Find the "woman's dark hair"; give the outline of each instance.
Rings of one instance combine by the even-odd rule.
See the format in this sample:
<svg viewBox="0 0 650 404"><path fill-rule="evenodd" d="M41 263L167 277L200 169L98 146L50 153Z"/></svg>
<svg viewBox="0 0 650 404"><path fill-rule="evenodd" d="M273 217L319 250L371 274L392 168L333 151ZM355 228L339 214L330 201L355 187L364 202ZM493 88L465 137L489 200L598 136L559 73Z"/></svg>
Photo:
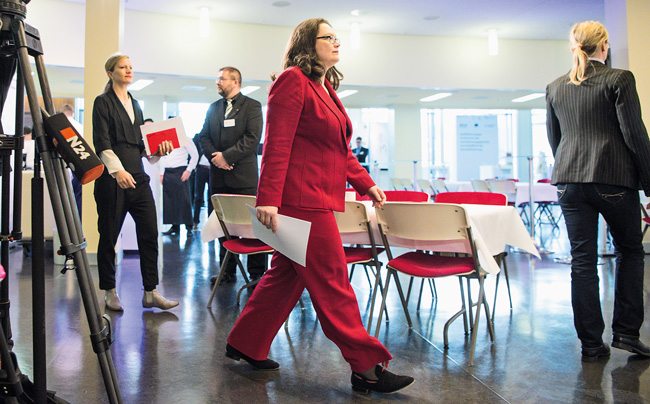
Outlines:
<svg viewBox="0 0 650 404"><path fill-rule="evenodd" d="M293 31L286 49L283 61L283 67L285 70L296 65L309 78L313 80L318 79L324 75L335 90L338 89L340 81L343 79L343 75L334 67L332 67L326 71L326 67L320 60L317 55L315 46L320 25L324 23L331 26L328 21L322 18L313 18L302 22ZM275 80L276 76L274 73L271 78Z"/></svg>

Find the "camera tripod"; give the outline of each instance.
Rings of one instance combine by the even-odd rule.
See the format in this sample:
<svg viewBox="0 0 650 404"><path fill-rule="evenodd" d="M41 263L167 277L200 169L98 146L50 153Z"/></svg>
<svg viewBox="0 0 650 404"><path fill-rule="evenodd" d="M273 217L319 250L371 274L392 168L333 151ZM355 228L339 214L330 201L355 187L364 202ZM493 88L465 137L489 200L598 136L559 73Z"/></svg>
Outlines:
<svg viewBox="0 0 650 404"><path fill-rule="evenodd" d="M13 75L17 71L16 102L16 133L14 137L0 135L0 160L2 167L2 197L0 235L0 263L9 272L9 242L21 239L20 214L22 183L22 161L24 98L26 93L33 120L33 131L38 152L35 157L32 197L33 224L32 241L34 336L34 378L33 393L28 395L23 387L27 385L32 389L31 383L20 371L15 354L11 350L12 345L9 312L8 278L0 284L0 402L11 403L67 403L46 391L45 320L44 238L43 233L43 180L40 176L40 160L42 164L61 244L61 254L74 264L65 268L75 270L89 327L92 347L98 358L108 397L109 403L123 403L109 347L113 338L110 321L107 316L102 316L90 273L85 242L69 176L52 140L45 133L44 120L55 113L54 106L46 73L38 30L24 23L26 15L26 4L31 0L0 0L0 111L3 106ZM9 233L10 167L12 149L14 153L14 194L13 231ZM40 108L29 60L30 55L34 60L45 109Z"/></svg>

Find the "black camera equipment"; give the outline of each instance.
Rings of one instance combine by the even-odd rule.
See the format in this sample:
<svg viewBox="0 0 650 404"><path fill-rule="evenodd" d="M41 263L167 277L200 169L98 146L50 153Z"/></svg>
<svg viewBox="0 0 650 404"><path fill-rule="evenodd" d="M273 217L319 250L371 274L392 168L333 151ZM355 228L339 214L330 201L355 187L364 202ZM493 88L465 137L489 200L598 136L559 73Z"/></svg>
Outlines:
<svg viewBox="0 0 650 404"><path fill-rule="evenodd" d="M122 403L114 367L109 348L113 338L110 321L107 316L102 316L90 273L83 234L71 184L62 156L78 178L90 181L103 169L96 154L61 124L60 116L54 115L54 106L46 73L39 33L37 29L25 24L27 0L0 0L0 112L4 106L13 76L17 76L16 95L16 123L14 136L5 135L0 123L0 160L2 180L2 198L0 210L0 264L9 272L9 242L22 239L21 225L22 163L24 99L26 94L33 120L33 131L36 147L32 188L32 260L34 383L19 371L17 356L10 350L13 346L9 313L9 276L0 285L0 403L14 403L63 404L67 402L46 389L45 290L43 213L43 179L40 172L42 164L61 244L60 253L67 257L65 270L75 270L89 327L92 347L98 358L109 402ZM14 152L13 231L9 232L11 161ZM30 55L34 60L45 109L40 108L29 60ZM56 137L57 147L52 143Z"/></svg>

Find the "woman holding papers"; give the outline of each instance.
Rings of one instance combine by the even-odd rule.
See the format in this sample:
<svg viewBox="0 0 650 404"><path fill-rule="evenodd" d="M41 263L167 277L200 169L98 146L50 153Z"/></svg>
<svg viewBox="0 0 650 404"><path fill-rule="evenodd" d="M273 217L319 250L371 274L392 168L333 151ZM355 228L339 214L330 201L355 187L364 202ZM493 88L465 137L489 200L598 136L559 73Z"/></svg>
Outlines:
<svg viewBox="0 0 650 404"><path fill-rule="evenodd" d="M109 57L105 64L105 70L109 78L103 94L95 98L93 109L93 139L96 152L106 167L102 176L96 180L94 192L98 213L99 242L97 255L100 289L105 290L105 302L108 309L119 311L124 311L116 291L115 272L115 247L126 213L130 213L135 222L143 283L145 290L142 303L145 308L157 307L165 310L177 306L178 302L166 300L155 289L158 282L158 235L156 210L148 176L144 171L142 159L145 148L140 129L143 122L143 115L137 101L133 99L127 89L133 78L133 71L130 60L127 56L119 53ZM154 156L149 159L151 163L157 162L160 155L168 154L172 149L171 142L163 142Z"/></svg>
<svg viewBox="0 0 650 404"><path fill-rule="evenodd" d="M399 376L385 370L391 355L378 340L368 335L362 324L357 301L350 284L341 240L333 212L344 210L346 180L361 194L367 194L377 207L385 203L385 196L351 152L349 145L352 134L351 122L335 92L342 76L334 66L339 60L339 39L328 22L322 19L310 19L302 23L294 30L284 57L284 71L275 80L270 90L263 157L257 196L257 218L268 228L277 230L277 213L311 222L311 230L307 247L306 267L299 265L278 252L274 253L271 266L256 288L228 338L225 355L236 360L242 358L259 370L277 370L280 364L267 358L271 344L279 329L296 304L304 289L308 290L324 332L339 348L352 370L352 388L359 391L395 392L411 384L414 379L407 376Z"/></svg>

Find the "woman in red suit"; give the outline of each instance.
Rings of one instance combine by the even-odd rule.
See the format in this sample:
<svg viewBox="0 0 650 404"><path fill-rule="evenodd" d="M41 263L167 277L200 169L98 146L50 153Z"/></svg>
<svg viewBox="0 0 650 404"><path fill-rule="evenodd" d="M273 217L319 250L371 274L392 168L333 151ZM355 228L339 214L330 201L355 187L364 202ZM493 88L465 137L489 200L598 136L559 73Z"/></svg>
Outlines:
<svg viewBox="0 0 650 404"><path fill-rule="evenodd" d="M280 364L268 358L271 342L298 301L304 289L308 290L325 335L338 346L352 370L351 380L353 389L360 391L394 392L413 383L413 377L396 375L386 370L385 366L392 357L385 347L376 339L368 335L362 324L356 297L350 285L342 244L333 211L343 211L346 180L361 194L367 194L376 206L382 206L386 197L351 152L349 145L352 134L351 122L335 92L342 76L334 66L339 60L340 42L329 23L322 19L310 19L297 26L292 35L284 59L284 71L274 80L269 96L264 149L257 198L257 219L270 229L277 230L277 213L312 222L305 267L276 252L272 257L271 268L260 281L227 339L226 355L236 360L243 359L259 370L277 370Z"/></svg>

